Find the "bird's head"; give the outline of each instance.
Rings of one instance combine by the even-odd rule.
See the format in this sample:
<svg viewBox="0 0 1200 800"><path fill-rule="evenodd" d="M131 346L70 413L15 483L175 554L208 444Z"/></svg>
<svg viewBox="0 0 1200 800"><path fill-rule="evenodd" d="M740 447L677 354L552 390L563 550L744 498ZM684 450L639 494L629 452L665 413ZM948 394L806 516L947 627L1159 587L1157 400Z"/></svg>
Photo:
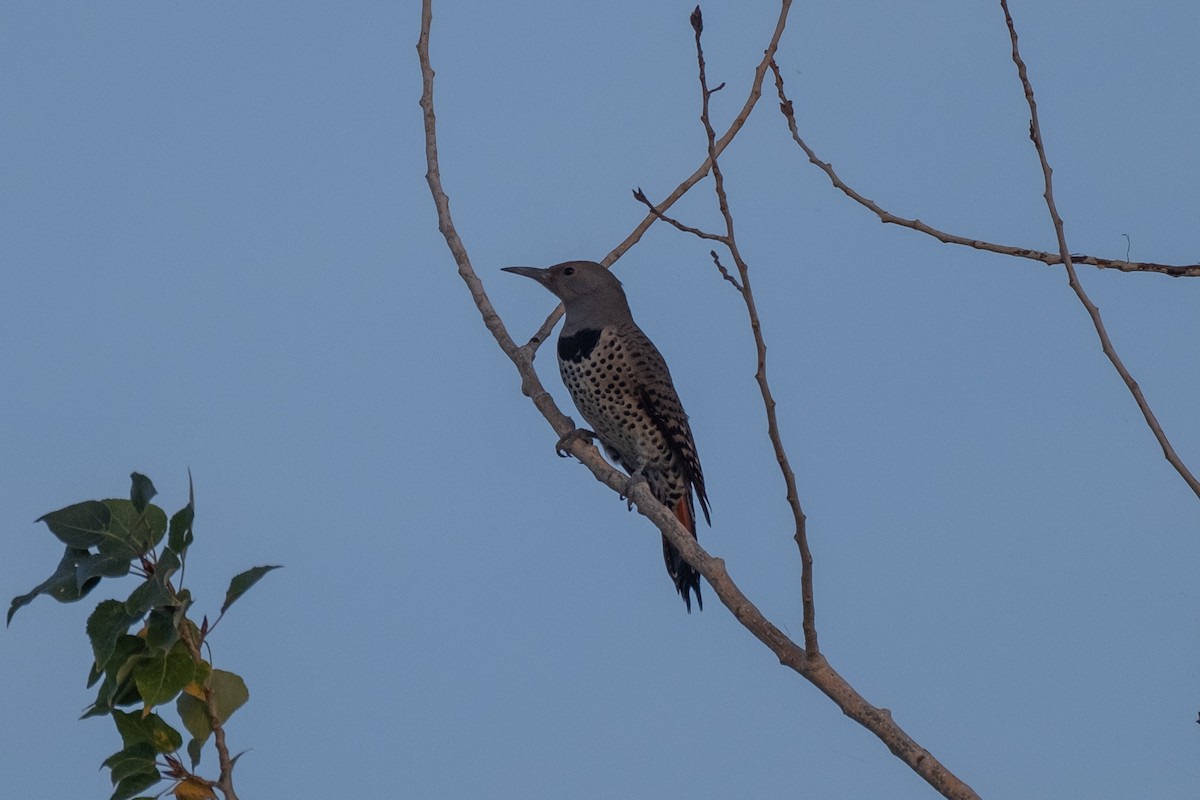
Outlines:
<svg viewBox="0 0 1200 800"><path fill-rule="evenodd" d="M546 268L522 267L507 267L502 270L534 279L562 300L569 308L580 300L602 301L608 297L619 297L623 302L624 296L620 281L606 268L599 263L588 261L569 261Z"/></svg>

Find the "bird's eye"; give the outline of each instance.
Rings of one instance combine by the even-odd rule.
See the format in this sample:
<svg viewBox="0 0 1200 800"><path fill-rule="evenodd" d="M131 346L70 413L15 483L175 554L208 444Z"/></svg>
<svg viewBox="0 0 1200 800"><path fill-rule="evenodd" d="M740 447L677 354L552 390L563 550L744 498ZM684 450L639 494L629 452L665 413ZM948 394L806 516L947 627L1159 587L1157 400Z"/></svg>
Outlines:
<svg viewBox="0 0 1200 800"><path fill-rule="evenodd" d="M575 267L568 267L563 270L563 274L567 276L573 275L575 272Z"/></svg>

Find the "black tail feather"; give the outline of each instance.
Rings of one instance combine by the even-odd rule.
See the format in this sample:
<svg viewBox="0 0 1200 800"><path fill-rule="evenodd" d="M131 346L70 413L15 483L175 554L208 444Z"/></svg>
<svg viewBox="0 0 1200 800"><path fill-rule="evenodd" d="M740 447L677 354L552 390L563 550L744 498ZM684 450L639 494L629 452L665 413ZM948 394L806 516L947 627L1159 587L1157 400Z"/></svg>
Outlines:
<svg viewBox="0 0 1200 800"><path fill-rule="evenodd" d="M700 574L689 565L682 557L678 550L663 536L663 551L667 570L686 606L688 613L691 613L692 600L691 593L695 593L695 599L699 610L703 610L700 582Z"/></svg>

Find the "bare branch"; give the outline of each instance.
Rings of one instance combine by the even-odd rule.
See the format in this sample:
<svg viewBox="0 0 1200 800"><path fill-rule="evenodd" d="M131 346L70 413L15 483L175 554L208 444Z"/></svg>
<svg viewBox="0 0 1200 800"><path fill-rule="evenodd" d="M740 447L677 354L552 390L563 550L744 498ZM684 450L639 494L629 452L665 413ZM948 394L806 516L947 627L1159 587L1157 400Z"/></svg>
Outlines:
<svg viewBox="0 0 1200 800"><path fill-rule="evenodd" d="M644 480L633 483L629 496L638 513L650 520L679 551L686 561L703 575L721 601L744 627L775 654L781 664L797 672L833 701L845 714L878 737L896 757L905 763L948 800L980 800L976 793L915 741L893 718L889 709L873 706L847 682L819 652L811 655L772 624L742 592L727 571L724 560L708 554L680 523L671 510L657 501ZM628 477L607 463L596 448L577 438L568 438L563 448L590 470L597 480L620 494L630 485Z"/></svg>
<svg viewBox="0 0 1200 800"><path fill-rule="evenodd" d="M658 206L659 210L665 212L709 172L711 165L711 155L722 153L742 128L752 112L762 93L762 85L767 71L776 51L785 28L792 0L782 0L775 28L760 63L756 66L750 92L743 106L726 131L716 140L708 158L687 178L676 187ZM615 262L636 243L656 219L655 214L648 214L638 226L611 252L601 262L608 266Z"/></svg>
<svg viewBox="0 0 1200 800"><path fill-rule="evenodd" d="M689 233L703 239L713 240L727 244L727 237L721 235L709 233L700 229L688 226L668 216L654 206L639 187L634 192L634 198L639 202L647 206L656 217L685 233Z"/></svg>
<svg viewBox="0 0 1200 800"><path fill-rule="evenodd" d="M732 284L739 293L745 293L742 285L732 276L721 262L716 250L711 250L710 255L723 278L728 282Z"/></svg>
<svg viewBox="0 0 1200 800"><path fill-rule="evenodd" d="M843 181L830 164L820 159L814 151L799 134L792 101L786 95L783 81L778 65L772 60L770 66L774 74L781 112L784 116L793 139L806 155L810 163L822 170L831 180L832 185L848 197L872 212L885 224L893 224L926 234L944 243L965 246L980 250L1039 261L1048 265L1064 264L1062 254L998 244L941 231L917 219L904 218L890 212L860 193ZM1184 265L1171 265L1148 262L1132 262L1077 254L1070 257L1073 263L1126 272L1153 272L1175 277L1200 277L1200 264Z"/></svg>
<svg viewBox="0 0 1200 800"><path fill-rule="evenodd" d="M730 144L746 122L761 96L763 82L770 63L776 52L785 27L792 0L782 0L775 28L762 59L756 68L749 94L742 108L723 135L716 142L716 154L720 153ZM599 262L610 267L632 247L659 217L652 212L646 215L627 237ZM707 158L698 168L675 188L657 207L659 212L665 212L697 183L707 175L712 161ZM530 340L529 345L536 348L549 337L550 332L563 314L561 303L547 318Z"/></svg>
<svg viewBox="0 0 1200 800"><path fill-rule="evenodd" d="M820 653L815 622L815 601L813 589L813 565L806 534L806 517L801 508L795 476L784 446L776 412L776 405L767 376L767 350L750 278L748 265L742 257L736 238L733 219L716 148L716 139L709 112L709 102L713 93L708 87L701 37L703 27L700 8L698 5L692 15L698 66L698 77L702 94L701 121L704 127L718 205L726 227L724 242L734 260L740 279L739 291L746 306L757 355L756 378L767 416L769 437L786 486L786 498L793 515L795 526L794 537L801 555L802 570L801 581L805 648L810 656ZM718 260L718 268L725 272Z"/></svg>
<svg viewBox="0 0 1200 800"><path fill-rule="evenodd" d="M426 178L431 190L437 213L439 228L456 262L460 276L466 284L487 328L496 340L502 351L512 359L517 360L517 347L491 303L471 264L464 245L456 231L449 209L449 200L442 187L438 158L435 114L433 100L433 84L435 73L431 66L428 49L432 15L430 1L422 4L422 27L417 47L420 59L423 87L420 105L423 110L427 164Z"/></svg>
<svg viewBox="0 0 1200 800"><path fill-rule="evenodd" d="M723 561L706 553L670 511L654 497L645 481L634 482L629 494L640 514L647 517L706 579L718 597L742 625L769 648L782 663L802 675L836 703L846 714L873 732L896 755L950 800L978 800L978 796L923 749L893 720L889 711L869 704L815 649L811 655L766 619L730 578ZM423 78L422 106L426 137L427 178L439 219L439 227L485 323L522 378L522 392L530 397L560 438L560 446L587 467L597 479L619 495L631 485L627 476L607 463L596 448L579 437L566 436L576 427L559 411L532 368L534 346L516 347L503 327L471 265L465 249L454 228L438 168L433 93L433 76L428 50L432 0L422 0L421 31L417 46ZM768 54L774 51L789 3L785 0L779 27ZM717 142L710 142L710 158L717 153ZM768 415L774 415L774 401L768 402ZM651 222L658 217L652 214L647 217Z"/></svg>
<svg viewBox="0 0 1200 800"><path fill-rule="evenodd" d="M1073 265L1073 260L1066 242L1063 221L1057 209L1053 194L1052 173L1045 151L1034 92L1025 65L1019 53L1017 32L1006 0L1000 0L1012 46L1012 54L1030 111L1030 137L1036 149L1044 177L1044 197L1055 231L1059 247L1059 255L1067 273L1069 284L1090 317L1100 341L1104 352L1132 394L1148 425L1163 451L1165 457L1199 498L1200 484L1176 454L1138 385L1116 352L1102 321L1098 307L1093 303L1081 285Z"/></svg>

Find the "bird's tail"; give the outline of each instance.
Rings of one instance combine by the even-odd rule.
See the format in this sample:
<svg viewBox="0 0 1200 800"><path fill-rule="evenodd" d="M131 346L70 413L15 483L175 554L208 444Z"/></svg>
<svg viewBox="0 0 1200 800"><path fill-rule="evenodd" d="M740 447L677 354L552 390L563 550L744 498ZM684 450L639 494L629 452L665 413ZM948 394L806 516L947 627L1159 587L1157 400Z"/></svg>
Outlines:
<svg viewBox="0 0 1200 800"><path fill-rule="evenodd" d="M695 593L695 597L699 610L703 608L699 573L684 560L679 552L664 536L663 541L664 558L667 570L684 602L689 614L691 610L691 593ZM696 529L691 494L682 497L677 501L672 509L679 520L696 539Z"/></svg>

